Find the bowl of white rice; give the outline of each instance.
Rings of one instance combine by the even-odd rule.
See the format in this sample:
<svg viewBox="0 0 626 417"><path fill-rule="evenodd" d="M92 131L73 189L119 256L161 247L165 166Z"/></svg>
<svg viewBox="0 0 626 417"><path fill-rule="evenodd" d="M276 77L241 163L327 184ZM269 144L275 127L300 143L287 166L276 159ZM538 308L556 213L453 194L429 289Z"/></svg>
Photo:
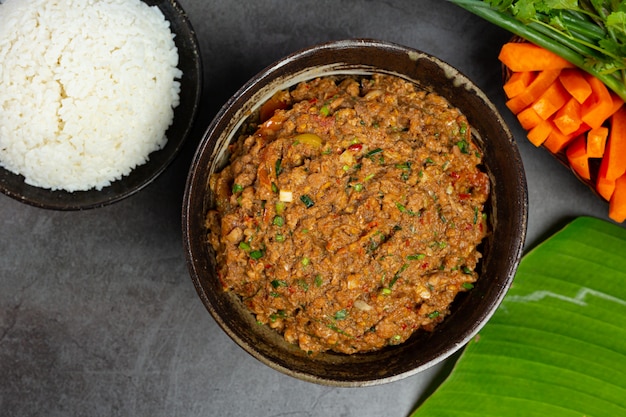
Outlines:
<svg viewBox="0 0 626 417"><path fill-rule="evenodd" d="M142 189L166 169L177 155L193 126L202 94L202 64L196 35L181 5L175 0L0 0L0 192L25 203L47 209L76 210L100 207L123 199Z"/></svg>

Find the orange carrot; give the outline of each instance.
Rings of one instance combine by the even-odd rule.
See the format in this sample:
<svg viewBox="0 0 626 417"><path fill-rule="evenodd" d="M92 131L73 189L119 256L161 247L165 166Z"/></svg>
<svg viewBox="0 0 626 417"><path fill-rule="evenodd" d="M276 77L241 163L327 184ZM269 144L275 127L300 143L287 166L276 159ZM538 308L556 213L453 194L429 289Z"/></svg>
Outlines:
<svg viewBox="0 0 626 417"><path fill-rule="evenodd" d="M606 174L606 179L614 180L623 175L626 171L626 107L622 106L618 111L611 116L611 123L609 136L603 159L607 163Z"/></svg>
<svg viewBox="0 0 626 417"><path fill-rule="evenodd" d="M563 106L564 106L571 96L568 93L557 79L536 99L532 105L532 107L537 113L541 117L545 120L551 116Z"/></svg>
<svg viewBox="0 0 626 417"><path fill-rule="evenodd" d="M533 80L525 91L510 99L506 103L507 107L515 114L517 114L537 100L554 82L558 77L561 71L560 68L556 70L547 70L539 72L537 76Z"/></svg>
<svg viewBox="0 0 626 417"><path fill-rule="evenodd" d="M549 121L542 120L539 124L534 127L527 132L527 137L529 141L533 144L538 147L542 145L546 140L553 130L552 123Z"/></svg>
<svg viewBox="0 0 626 417"><path fill-rule="evenodd" d="M569 68L563 70L559 76L559 79L567 91L581 104L587 99L592 92L591 88L584 75L584 71L577 68Z"/></svg>
<svg viewBox="0 0 626 417"><path fill-rule="evenodd" d="M547 50L529 42L510 42L503 45L501 49L498 57L501 62L510 69L515 72L528 71L537 71L570 68L574 67L574 65L557 55Z"/></svg>
<svg viewBox="0 0 626 417"><path fill-rule="evenodd" d="M608 118L613 110L615 105L613 101L613 98L608 89L600 80L590 75L586 75L586 78L592 89L592 93L582 105L581 108L581 119L592 128L600 127Z"/></svg>
<svg viewBox="0 0 626 417"><path fill-rule="evenodd" d="M598 176L596 183L596 190L601 197L608 201L609 201L614 191L615 187L615 180L609 180L602 176Z"/></svg>
<svg viewBox="0 0 626 417"><path fill-rule="evenodd" d="M615 182L615 188L609 202L609 210L608 214L611 219L615 221L620 223L626 221L626 175L621 175Z"/></svg>
<svg viewBox="0 0 626 417"><path fill-rule="evenodd" d="M526 97L526 92L518 95L510 99L505 103L511 112L516 115L523 110L530 104L533 103L531 99Z"/></svg>
<svg viewBox="0 0 626 417"><path fill-rule="evenodd" d="M536 75L536 73L531 71L525 71L521 72L513 72L509 78L503 86L504 91L507 97L511 98L522 93L530 84Z"/></svg>
<svg viewBox="0 0 626 417"><path fill-rule="evenodd" d="M581 132L578 131L565 135L559 131L558 127L554 126L546 139L543 144L544 147L554 154L556 154L563 150L570 142L580 135Z"/></svg>
<svg viewBox="0 0 626 417"><path fill-rule="evenodd" d="M570 98L557 112L554 116L553 120L558 129L565 135L572 133L579 129L582 123L581 114L581 104L573 97Z"/></svg>
<svg viewBox="0 0 626 417"><path fill-rule="evenodd" d="M609 132L609 128L602 126L598 128L590 129L587 134L587 153L589 158L600 158L603 156Z"/></svg>
<svg viewBox="0 0 626 417"><path fill-rule="evenodd" d="M579 135L567 146L566 155L570 165L574 172L583 179L590 180L591 175L590 174L589 162L586 147L586 140L584 135Z"/></svg>
<svg viewBox="0 0 626 417"><path fill-rule="evenodd" d="M624 106L624 102L615 92L614 94L611 90L610 94L613 102L613 106L610 114L612 115L619 110L619 109L623 104Z"/></svg>
<svg viewBox="0 0 626 417"><path fill-rule="evenodd" d="M528 131L529 130L536 126L544 120L535 112L535 110L531 107L527 107L527 108L518 113L517 116L518 120L523 128Z"/></svg>

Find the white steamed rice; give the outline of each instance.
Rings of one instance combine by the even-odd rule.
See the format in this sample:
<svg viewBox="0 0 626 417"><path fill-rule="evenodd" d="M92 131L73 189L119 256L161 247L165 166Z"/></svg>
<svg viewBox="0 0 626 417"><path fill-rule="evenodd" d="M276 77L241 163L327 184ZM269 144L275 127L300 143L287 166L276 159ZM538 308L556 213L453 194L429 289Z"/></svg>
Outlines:
<svg viewBox="0 0 626 417"><path fill-rule="evenodd" d="M178 68L178 54L169 25L159 8L149 6L139 0L0 0L0 166L25 177L27 183L38 187L74 191L102 188L130 173L133 168L146 162L150 153L162 148L167 140L165 133L173 118L173 110L179 102L181 72Z"/></svg>

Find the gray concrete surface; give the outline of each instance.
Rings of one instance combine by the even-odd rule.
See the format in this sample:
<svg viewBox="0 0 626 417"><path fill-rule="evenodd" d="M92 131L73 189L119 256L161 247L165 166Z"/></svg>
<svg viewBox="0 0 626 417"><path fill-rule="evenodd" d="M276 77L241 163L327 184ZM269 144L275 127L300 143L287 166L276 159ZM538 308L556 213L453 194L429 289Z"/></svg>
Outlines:
<svg viewBox="0 0 626 417"><path fill-rule="evenodd" d="M111 206L84 212L53 212L30 207L0 194L0 416L187 416L340 417L406 416L445 376L454 362L448 361L426 372L386 385L364 388L331 388L298 381L266 367L239 348L218 328L196 295L185 264L180 223L181 199L189 162L202 133L221 105L248 79L271 62L302 47L334 39L365 37L392 41L436 55L461 70L482 88L503 113L518 141L526 167L529 189L530 211L527 247L532 247L578 214L606 218L607 207L543 150L532 147L504 105L497 52L509 34L442 0L239 1L180 0L198 33L205 66L205 96L195 131L175 163L154 183L135 196Z"/></svg>

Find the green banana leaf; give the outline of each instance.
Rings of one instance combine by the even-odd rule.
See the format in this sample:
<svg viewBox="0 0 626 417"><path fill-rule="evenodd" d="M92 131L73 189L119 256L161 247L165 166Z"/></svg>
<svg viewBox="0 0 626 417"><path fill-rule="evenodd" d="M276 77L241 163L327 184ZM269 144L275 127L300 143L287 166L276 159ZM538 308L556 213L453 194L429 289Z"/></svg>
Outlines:
<svg viewBox="0 0 626 417"><path fill-rule="evenodd" d="M512 287L491 320L467 346L448 377L436 391L417 408L412 417L455 416L594 417L605 416L615 417L626 416L626 230L612 223L589 217L579 217L523 257Z"/></svg>

